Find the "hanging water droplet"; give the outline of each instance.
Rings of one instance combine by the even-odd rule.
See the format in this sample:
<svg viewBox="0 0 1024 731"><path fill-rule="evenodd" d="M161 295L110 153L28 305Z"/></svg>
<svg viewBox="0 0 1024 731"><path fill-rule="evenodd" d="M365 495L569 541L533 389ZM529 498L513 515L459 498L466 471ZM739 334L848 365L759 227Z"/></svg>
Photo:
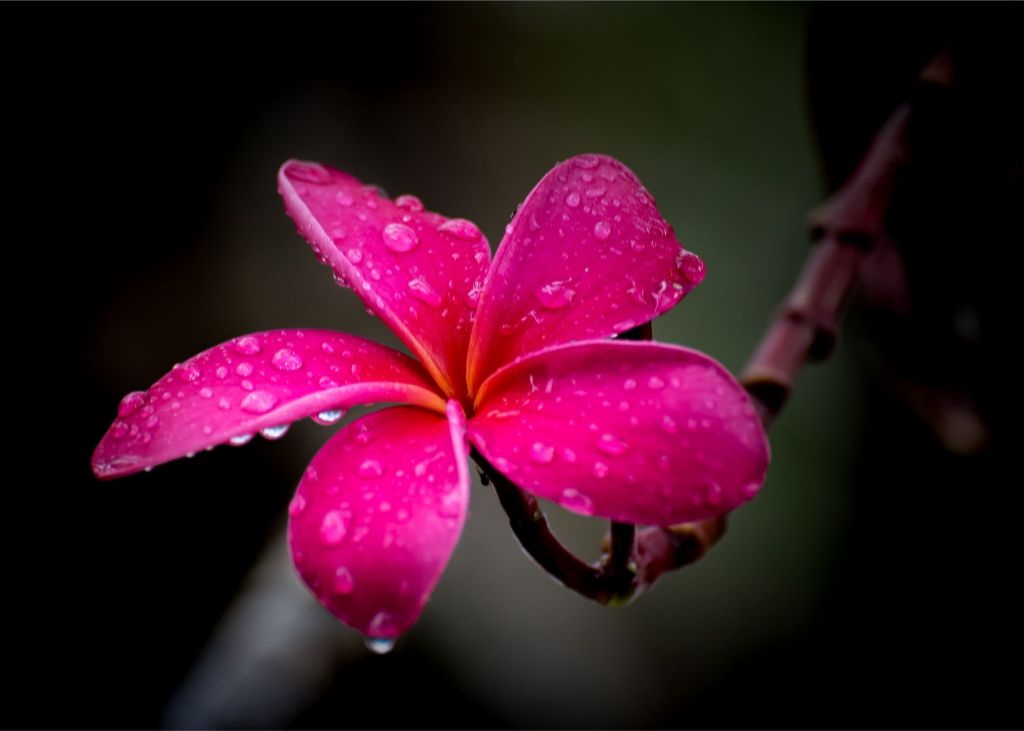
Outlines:
<svg viewBox="0 0 1024 731"><path fill-rule="evenodd" d="M396 643L396 638L378 637L368 637L364 639L364 646L371 652L378 655L385 655L392 651Z"/></svg>
<svg viewBox="0 0 1024 731"><path fill-rule="evenodd" d="M413 279L408 282L408 287L415 298L427 304L435 307L441 304L442 300L440 295L430 284L425 277L422 275Z"/></svg>
<svg viewBox="0 0 1024 731"><path fill-rule="evenodd" d="M618 456L623 454L627 449L627 445L612 434L605 433L598 439L598 448L603 452L612 456Z"/></svg>
<svg viewBox="0 0 1024 731"><path fill-rule="evenodd" d="M566 197L565 201L566 205L572 208L577 208L580 202L580 195L574 191L569 193Z"/></svg>
<svg viewBox="0 0 1024 731"><path fill-rule="evenodd" d="M250 392L243 400L240 405L241 409L249 413L264 413L273 408L277 401L277 397L266 391L260 391Z"/></svg>
<svg viewBox="0 0 1024 731"><path fill-rule="evenodd" d="M414 230L406 225L398 223L390 223L382 230L382 238L386 246L392 251L401 253L411 251L418 243L418 238Z"/></svg>
<svg viewBox="0 0 1024 731"><path fill-rule="evenodd" d="M420 199L417 196L408 194L398 196L395 200L395 204L399 207L414 212L420 212L424 210L424 205Z"/></svg>
<svg viewBox="0 0 1024 731"><path fill-rule="evenodd" d="M244 336L237 339L234 343L234 348L239 354L248 355L252 355L260 352L262 348L258 339L253 336Z"/></svg>
<svg viewBox="0 0 1024 731"><path fill-rule="evenodd" d="M600 240L605 240L609 238L612 230L610 224L606 221L597 221L594 227L593 231L594 237Z"/></svg>
<svg viewBox="0 0 1024 731"><path fill-rule="evenodd" d="M128 416L140 408L145 403L145 394L140 391L134 391L127 394L120 402L118 408L118 415L122 417Z"/></svg>
<svg viewBox="0 0 1024 731"><path fill-rule="evenodd" d="M303 363L302 358L292 350L286 348L282 348L275 353L271 362L273 367L280 371L294 371L302 367Z"/></svg>
<svg viewBox="0 0 1024 731"><path fill-rule="evenodd" d="M562 491L560 502L564 507L575 512L589 515L593 513L593 501L587 496L575 488L567 488Z"/></svg>
<svg viewBox="0 0 1024 731"><path fill-rule="evenodd" d="M531 460L540 465L548 464L552 461L554 454L554 447L546 445L540 442L534 442L531 448L530 455Z"/></svg>
<svg viewBox="0 0 1024 731"><path fill-rule="evenodd" d="M243 446L248 443L254 438L255 434L249 433L251 434L243 434L230 438L229 443L233 446Z"/></svg>
<svg viewBox="0 0 1024 731"><path fill-rule="evenodd" d="M330 425L336 423L343 418L345 411L342 409L332 409L321 411L315 416L313 418L315 422L321 425Z"/></svg>
<svg viewBox="0 0 1024 731"><path fill-rule="evenodd" d="M326 513L322 520L320 528L320 537L322 542L327 545L332 546L338 545L344 540L348 533L348 529L351 518L351 514L343 512L339 510L333 510Z"/></svg>
<svg viewBox="0 0 1024 731"><path fill-rule="evenodd" d="M358 474L365 479L374 479L380 477L383 473L383 469L381 464L378 460L372 459L365 459L360 465L358 469Z"/></svg>
<svg viewBox="0 0 1024 731"><path fill-rule="evenodd" d="M562 309L570 305L575 295L575 291L567 286L565 281L554 281L537 289L534 294L543 307L553 310Z"/></svg>
<svg viewBox="0 0 1024 731"><path fill-rule="evenodd" d="M260 435L264 438L270 440L276 440L282 438L287 432L289 428L289 424L283 424L281 425L267 427L260 430Z"/></svg>
<svg viewBox="0 0 1024 731"><path fill-rule="evenodd" d="M694 253L683 250L676 258L676 265L678 270L686 280L695 285L699 284L704 279L706 271L704 261Z"/></svg>

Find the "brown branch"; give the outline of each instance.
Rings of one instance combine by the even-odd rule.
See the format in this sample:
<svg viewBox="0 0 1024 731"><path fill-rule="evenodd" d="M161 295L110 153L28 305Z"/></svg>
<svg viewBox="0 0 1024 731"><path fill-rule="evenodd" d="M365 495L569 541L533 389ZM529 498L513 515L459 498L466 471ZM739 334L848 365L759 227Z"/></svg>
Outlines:
<svg viewBox="0 0 1024 731"><path fill-rule="evenodd" d="M783 302L744 371L741 381L750 395L766 430L782 409L804 364L827 360L834 348L841 317L858 281L864 259L877 247L896 176L908 157L907 131L911 113L910 104L904 104L892 114L875 138L860 165L845 185L810 215L811 250L791 292ZM536 500L518 488L474 451L482 476L490 478L517 538L528 554L557 581L591 599L607 604L627 601L652 585L662 574L698 560L725 534L726 516L667 527L647 527L640 529L613 522L604 543L604 557L595 564L587 564L569 551L555 538ZM624 339L652 339L650 323L620 336ZM935 83L929 72L941 69L942 54L920 74L924 82Z"/></svg>

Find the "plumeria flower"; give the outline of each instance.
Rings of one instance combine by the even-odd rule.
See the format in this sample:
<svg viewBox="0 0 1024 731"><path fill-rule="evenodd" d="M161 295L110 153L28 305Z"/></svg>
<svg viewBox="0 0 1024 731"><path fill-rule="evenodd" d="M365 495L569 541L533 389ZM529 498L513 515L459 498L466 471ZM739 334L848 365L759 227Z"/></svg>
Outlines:
<svg viewBox="0 0 1024 731"><path fill-rule="evenodd" d="M324 165L289 160L279 171L279 189L288 212L323 263L396 333L418 359L348 334L319 330L280 330L240 336L177 365L147 391L128 393L93 457L93 470L100 479L122 476L223 443L244 444L256 433L278 439L299 418L332 424L357 403L396 402L403 404L371 413L340 429L312 459L289 506L289 543L298 572L320 602L344 623L386 644L415 623L449 560L466 519L470 485L468 447L521 488L575 512L632 524L669 525L722 515L756 495L770 460L767 441L747 394L725 368L700 352L674 345L611 339L671 309L705 277L702 259L682 248L641 183L625 165L605 155L581 155L557 165L534 187L508 226L492 263L487 240L473 223L428 212L414 195L387 199L379 189Z"/></svg>

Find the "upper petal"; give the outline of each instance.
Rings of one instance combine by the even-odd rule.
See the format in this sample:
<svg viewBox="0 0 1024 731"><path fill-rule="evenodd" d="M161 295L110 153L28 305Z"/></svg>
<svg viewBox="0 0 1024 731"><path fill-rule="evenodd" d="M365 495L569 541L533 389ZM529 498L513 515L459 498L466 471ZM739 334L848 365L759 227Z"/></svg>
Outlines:
<svg viewBox="0 0 1024 731"><path fill-rule="evenodd" d="M630 170L610 156L582 155L560 163L542 179L522 204L506 231L484 285L470 344L468 371L472 392L493 371L517 357L547 347L580 339L607 337L645 323L673 306L703 279L704 265L696 255L681 249L672 229L658 213L653 199Z"/></svg>
<svg viewBox="0 0 1024 731"><path fill-rule="evenodd" d="M118 416L95 450L91 464L97 477L110 478L129 474L265 429L285 425L298 419L323 413L328 420L340 419L340 414L329 412L362 403L398 401L443 411L444 403L426 371L410 357L389 348L351 335L320 330L277 330L243 336L211 348L178 365L146 391L129 393L118 407Z"/></svg>
<svg viewBox="0 0 1024 731"><path fill-rule="evenodd" d="M422 210L424 205L414 196L401 196L393 203L374 186L363 185L353 177L327 166L293 160L284 164L279 173L279 188L289 215L295 220L299 232L311 243L316 253L418 356L446 394L458 397L466 394L465 363L473 313L491 257L487 242L475 224Z"/></svg>
<svg viewBox="0 0 1024 731"><path fill-rule="evenodd" d="M466 457L464 416L457 402L451 401L448 408L448 421L431 412L404 406L371 413L338 432L316 455L303 477L289 509L289 542L297 570L319 601L340 620L371 637L397 637L416 621L451 556L466 518L470 485Z"/></svg>
<svg viewBox="0 0 1024 731"><path fill-rule="evenodd" d="M763 482L769 459L768 443L748 395L723 366L701 353L682 347L649 342L589 341L540 351L500 370L486 381L478 396L477 412L470 422L469 438L485 458L524 490L555 501L573 511L630 523L670 525L725 513L754 496Z"/></svg>

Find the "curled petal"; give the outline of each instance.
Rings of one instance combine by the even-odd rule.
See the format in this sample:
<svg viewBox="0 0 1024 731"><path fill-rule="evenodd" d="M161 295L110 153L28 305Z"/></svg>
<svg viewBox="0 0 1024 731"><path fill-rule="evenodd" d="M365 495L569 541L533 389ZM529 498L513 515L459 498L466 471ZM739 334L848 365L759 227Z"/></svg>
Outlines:
<svg viewBox="0 0 1024 731"><path fill-rule="evenodd" d="M423 204L413 196L399 196L393 203L375 187L364 185L347 174L322 165L291 160L283 165L279 173L279 188L288 213L323 262L330 265L338 279L351 287L373 313L383 319L419 358L447 394L458 397L466 394L465 359L472 319L491 256L486 240L474 224L423 210Z"/></svg>
<svg viewBox="0 0 1024 731"><path fill-rule="evenodd" d="M386 401L411 403L443 412L444 404L428 374L413 359L389 348L351 335L319 330L277 330L243 336L210 349L178 365L146 391L129 393L121 402L116 419L99 444L92 458L92 469L99 478L118 478L234 439L236 443L260 431L272 437L283 433L281 427L304 417L323 415L325 421L340 419L340 410L358 404Z"/></svg>
<svg viewBox="0 0 1024 731"><path fill-rule="evenodd" d="M668 525L724 514L753 497L763 482L769 459L768 443L748 395L723 366L703 354L681 347L649 342L589 341L540 351L498 371L486 381L478 395L476 413L470 423L469 439L489 462L526 491L557 502L571 511L630 523Z"/></svg>
<svg viewBox="0 0 1024 731"><path fill-rule="evenodd" d="M448 421L431 412L401 406L369 414L337 433L312 460L290 505L289 540L295 564L302 578L320 602L340 620L370 637L394 638L415 623L452 554L464 523L468 506L469 482L465 442L465 422L460 405L453 401L448 405Z"/></svg>
<svg viewBox="0 0 1024 731"><path fill-rule="evenodd" d="M525 200L507 229L485 283L470 344L468 371L472 391L491 373L516 358L540 349L577 340L609 337L649 321L672 307L704 278L704 264L696 255L681 249L676 237L635 175L619 161L604 155L582 155L559 164L543 178Z"/></svg>

